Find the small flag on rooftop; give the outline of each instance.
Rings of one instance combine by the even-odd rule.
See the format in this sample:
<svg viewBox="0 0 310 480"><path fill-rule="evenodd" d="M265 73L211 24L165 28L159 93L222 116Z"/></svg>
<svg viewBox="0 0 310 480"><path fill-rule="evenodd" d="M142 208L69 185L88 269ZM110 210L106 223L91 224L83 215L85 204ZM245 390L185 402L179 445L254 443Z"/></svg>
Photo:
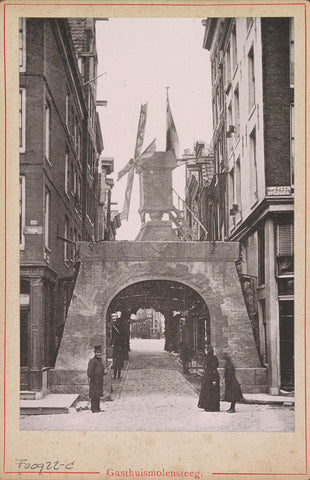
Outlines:
<svg viewBox="0 0 310 480"><path fill-rule="evenodd" d="M170 87L166 87L167 89L167 115L166 119L167 117L166 144L166 151L173 150L176 156L177 158L178 156L179 144L179 140L174 121L171 110L168 93L168 88Z"/></svg>

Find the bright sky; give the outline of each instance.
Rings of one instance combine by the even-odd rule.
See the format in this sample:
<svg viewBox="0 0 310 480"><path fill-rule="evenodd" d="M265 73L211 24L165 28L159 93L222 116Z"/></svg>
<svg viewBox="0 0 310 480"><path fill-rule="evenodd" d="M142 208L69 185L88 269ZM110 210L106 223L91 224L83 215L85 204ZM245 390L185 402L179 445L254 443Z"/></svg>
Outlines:
<svg viewBox="0 0 310 480"><path fill-rule="evenodd" d="M98 80L97 100L108 100L108 107L98 107L104 142L104 156L115 158L114 187L112 193L112 201L119 203L113 209L122 210L127 179L127 175L117 182L117 174L134 154L137 128L141 103L148 103L148 113L143 150L156 137L157 151L165 150L166 126L166 86L170 86L169 95L171 108L179 138L181 155L186 147L192 149L195 140L204 140L210 144L212 135L211 87L209 53L202 48L204 29L199 18L110 18L109 21L97 21L98 74L108 72ZM129 221L123 221L117 232L117 239L135 239L140 229L138 176L136 174L131 201ZM185 174L184 167L178 167L174 172L174 187L183 199Z"/></svg>

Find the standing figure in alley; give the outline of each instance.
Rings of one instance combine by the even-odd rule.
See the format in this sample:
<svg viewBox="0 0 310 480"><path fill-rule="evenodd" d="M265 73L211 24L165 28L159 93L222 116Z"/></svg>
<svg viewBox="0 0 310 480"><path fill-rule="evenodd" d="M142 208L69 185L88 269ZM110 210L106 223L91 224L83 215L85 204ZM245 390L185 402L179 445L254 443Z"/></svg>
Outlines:
<svg viewBox="0 0 310 480"><path fill-rule="evenodd" d="M128 360L128 346L127 331L126 322L123 317L123 315L119 318L118 318L113 322L112 327L112 343L113 347L117 346L122 349L123 355L123 360Z"/></svg>
<svg viewBox="0 0 310 480"><path fill-rule="evenodd" d="M225 361L225 369L224 373L225 385L225 400L231 403L228 413L235 413L235 405L242 397L242 393L240 385L236 377L235 372L235 368L228 354L224 353L223 358Z"/></svg>
<svg viewBox="0 0 310 480"><path fill-rule="evenodd" d="M217 370L219 362L215 354L212 346L207 346L207 353L205 357L204 374L202 378L200 395L199 398L198 407L203 409L206 411L220 411L220 387L219 383L220 381L219 374Z"/></svg>
<svg viewBox="0 0 310 480"><path fill-rule="evenodd" d="M105 369L102 361L101 354L101 346L94 346L94 358L90 359L88 365L87 374L89 378L89 396L91 400L91 410L94 414L100 412L100 399L103 395L103 378L105 374Z"/></svg>
<svg viewBox="0 0 310 480"><path fill-rule="evenodd" d="M123 349L121 345L115 344L113 347L113 351L112 355L113 359L113 374L114 380L117 376L119 379L121 376L121 371L124 365L124 359L123 361L124 353Z"/></svg>
<svg viewBox="0 0 310 480"><path fill-rule="evenodd" d="M191 359L191 352L190 348L188 344L184 339L181 344L181 349L180 354L182 362L183 372L183 373L188 374L189 372L189 363Z"/></svg>

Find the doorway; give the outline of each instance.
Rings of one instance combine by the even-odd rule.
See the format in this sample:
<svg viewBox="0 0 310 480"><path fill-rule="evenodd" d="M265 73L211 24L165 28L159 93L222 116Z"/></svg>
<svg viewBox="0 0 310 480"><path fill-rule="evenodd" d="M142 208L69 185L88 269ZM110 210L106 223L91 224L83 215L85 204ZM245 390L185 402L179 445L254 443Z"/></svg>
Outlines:
<svg viewBox="0 0 310 480"><path fill-rule="evenodd" d="M280 300L279 305L280 338L280 362L281 384L281 390L294 391L294 300Z"/></svg>

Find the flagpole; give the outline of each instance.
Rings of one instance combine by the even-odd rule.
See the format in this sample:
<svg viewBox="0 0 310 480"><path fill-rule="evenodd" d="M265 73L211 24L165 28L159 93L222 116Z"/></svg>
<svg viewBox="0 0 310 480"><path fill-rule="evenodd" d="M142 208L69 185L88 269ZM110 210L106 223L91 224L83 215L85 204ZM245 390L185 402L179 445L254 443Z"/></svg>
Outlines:
<svg viewBox="0 0 310 480"><path fill-rule="evenodd" d="M166 150L167 152L168 143L167 134L169 126L168 115L169 97L169 96L168 92L170 87L168 86L164 87L166 88Z"/></svg>

